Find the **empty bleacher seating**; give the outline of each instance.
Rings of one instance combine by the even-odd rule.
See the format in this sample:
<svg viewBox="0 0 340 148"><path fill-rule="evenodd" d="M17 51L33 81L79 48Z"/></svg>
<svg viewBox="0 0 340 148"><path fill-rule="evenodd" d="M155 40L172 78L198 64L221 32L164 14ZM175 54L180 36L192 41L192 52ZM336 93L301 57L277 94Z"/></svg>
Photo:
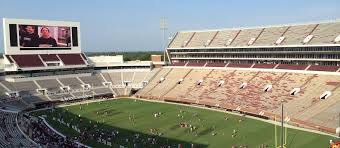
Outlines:
<svg viewBox="0 0 340 148"><path fill-rule="evenodd" d="M308 43L311 44L333 44L334 39L340 34L340 30L339 27L340 23L338 22L334 23L323 23L319 24L317 28L313 31L312 35L314 36L312 40Z"/></svg>
<svg viewBox="0 0 340 148"><path fill-rule="evenodd" d="M12 91L28 91L35 92L38 87L33 81L19 82L12 82L2 81L2 85L3 84Z"/></svg>
<svg viewBox="0 0 340 148"><path fill-rule="evenodd" d="M242 68L251 68L252 64L248 64L236 63L231 63L227 65L227 67L231 67Z"/></svg>
<svg viewBox="0 0 340 148"><path fill-rule="evenodd" d="M101 78L102 77L98 75L94 75L92 76L88 76L80 77L81 80L86 84L90 84L92 87L103 86L103 82L105 81Z"/></svg>
<svg viewBox="0 0 340 148"><path fill-rule="evenodd" d="M280 69L295 70L304 70L309 66L307 65L300 65L286 64L279 64L276 68L276 69Z"/></svg>
<svg viewBox="0 0 340 148"><path fill-rule="evenodd" d="M136 84L141 84L144 80L146 77L148 73L146 72L135 72L133 80L133 82L131 83Z"/></svg>
<svg viewBox="0 0 340 148"><path fill-rule="evenodd" d="M150 81L147 86L146 86L141 90L136 93L139 95L147 95L147 92L151 91L159 82L161 78L163 78L172 70L169 68L166 69L162 68Z"/></svg>
<svg viewBox="0 0 340 148"><path fill-rule="evenodd" d="M123 77L123 82L127 82L125 81L129 82L132 82L134 73L132 72L124 72L122 73Z"/></svg>
<svg viewBox="0 0 340 148"><path fill-rule="evenodd" d="M122 74L122 72L111 72L113 73L109 73L109 75L111 79L113 85L123 85Z"/></svg>
<svg viewBox="0 0 340 148"><path fill-rule="evenodd" d="M227 45L225 44L229 41L227 40L234 40L234 39L239 32L239 30L222 30L220 31L219 31L215 38L211 41L210 46L213 47L223 47Z"/></svg>
<svg viewBox="0 0 340 148"><path fill-rule="evenodd" d="M85 63L81 56L81 54L58 54L59 57L65 65L85 65Z"/></svg>
<svg viewBox="0 0 340 148"><path fill-rule="evenodd" d="M111 90L108 88L97 88L95 89L94 90L95 94L99 95L112 94Z"/></svg>
<svg viewBox="0 0 340 148"><path fill-rule="evenodd" d="M336 72L340 67L338 66L327 66L317 65L313 65L309 67L308 70L311 71L323 71Z"/></svg>
<svg viewBox="0 0 340 148"><path fill-rule="evenodd" d="M188 43L190 39L194 33L195 32L178 32L174 39L169 46L171 48L179 48L183 46L184 45L188 44Z"/></svg>
<svg viewBox="0 0 340 148"><path fill-rule="evenodd" d="M184 78L190 71L190 69L173 69L165 76L165 80L161 83L157 83L159 84L151 90L151 91L146 94L148 95L161 96L165 94L168 91L174 86L176 85L179 79L184 79Z"/></svg>
<svg viewBox="0 0 340 148"><path fill-rule="evenodd" d="M42 61L41 60L38 55L11 55L11 56L15 61L19 67L23 68L30 67L44 67L44 65Z"/></svg>
<svg viewBox="0 0 340 148"><path fill-rule="evenodd" d="M263 29L264 28L257 28L255 29L243 29L238 35L232 43L231 46L248 46L248 42L253 38L255 38L256 41L256 39Z"/></svg>
<svg viewBox="0 0 340 148"><path fill-rule="evenodd" d="M169 66L185 66L187 64L184 62L174 62Z"/></svg>
<svg viewBox="0 0 340 148"><path fill-rule="evenodd" d="M48 80L39 80L35 81L43 88L46 89L51 92L58 92L62 90L60 88L61 86L56 79L50 79Z"/></svg>
<svg viewBox="0 0 340 148"><path fill-rule="evenodd" d="M253 45L256 46L267 46L274 45L275 43L283 33L287 30L288 26L283 26L281 27L269 27L264 29L264 30L256 41Z"/></svg>
<svg viewBox="0 0 340 148"><path fill-rule="evenodd" d="M280 44L283 45L297 45L302 44L303 41L308 34L312 31L315 26L315 24L310 24L312 25L301 25L291 26L283 36L285 37L284 41Z"/></svg>
<svg viewBox="0 0 340 148"><path fill-rule="evenodd" d="M210 40L211 42L212 37L215 35L216 31L215 32L213 31L204 31L202 32L196 32L195 34L188 44L187 47L204 47Z"/></svg>
<svg viewBox="0 0 340 148"><path fill-rule="evenodd" d="M251 68L260 68L269 69L273 69L276 65L277 64L256 64Z"/></svg>
<svg viewBox="0 0 340 148"><path fill-rule="evenodd" d="M47 62L50 61L60 61L56 54L40 54L40 58L41 57L43 61Z"/></svg>
<svg viewBox="0 0 340 148"><path fill-rule="evenodd" d="M215 106L218 104L229 109L235 109L256 114L262 111L267 115L280 114L280 108L281 100L284 101L287 114L290 118L298 120L307 121L311 123L331 128L335 128L338 121L334 120L339 111L339 107L335 103L340 95L339 91L340 85L340 76L336 75L325 75L309 73L281 72L273 72L250 70L232 69L203 69L163 68L151 81L147 86L137 93L137 96L153 99L167 100L204 105ZM332 95L326 99L322 100L319 96L326 91L331 91ZM291 90L299 89L299 91L291 95ZM159 82L161 78L165 79L161 82ZM246 83L245 87L239 87ZM284 64L281 68L285 68Z"/></svg>
<svg viewBox="0 0 340 148"><path fill-rule="evenodd" d="M83 84L76 78L61 78L59 79L61 83L65 86L69 86L70 88L75 90L82 89L81 85Z"/></svg>
<svg viewBox="0 0 340 148"><path fill-rule="evenodd" d="M225 67L226 63L208 63L207 62L206 67Z"/></svg>
<svg viewBox="0 0 340 148"><path fill-rule="evenodd" d="M185 66L201 67L202 67L207 63L203 62L187 62L189 63Z"/></svg>

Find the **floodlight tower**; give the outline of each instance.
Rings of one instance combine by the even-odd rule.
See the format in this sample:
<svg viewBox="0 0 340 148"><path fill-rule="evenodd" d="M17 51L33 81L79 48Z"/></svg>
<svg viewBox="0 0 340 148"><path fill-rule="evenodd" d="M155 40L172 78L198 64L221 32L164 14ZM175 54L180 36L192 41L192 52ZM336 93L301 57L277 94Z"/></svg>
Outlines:
<svg viewBox="0 0 340 148"><path fill-rule="evenodd" d="M275 126L274 130L275 134L275 148L286 148L287 138L287 126L285 129L284 124L284 100L281 100L281 127L280 140L280 144L278 145L277 129L276 125L277 127L276 123L274 124ZM275 123L277 121L276 116L274 116ZM288 122L288 118L287 121L285 122Z"/></svg>
<svg viewBox="0 0 340 148"><path fill-rule="evenodd" d="M339 115L339 125L337 129L336 128L336 133L337 133L340 139L340 112Z"/></svg>
<svg viewBox="0 0 340 148"><path fill-rule="evenodd" d="M160 48L164 49L163 61L165 62L166 51L165 46L166 45L165 43L166 37L165 38L166 34L165 35L167 28L168 30L168 22L166 18L164 17L162 17L160 21L160 28L162 31L162 47Z"/></svg>
<svg viewBox="0 0 340 148"><path fill-rule="evenodd" d="M285 100L281 100L281 139L280 148L284 148L284 116L283 118L284 112L283 114L284 110L284 103L283 105L284 101Z"/></svg>

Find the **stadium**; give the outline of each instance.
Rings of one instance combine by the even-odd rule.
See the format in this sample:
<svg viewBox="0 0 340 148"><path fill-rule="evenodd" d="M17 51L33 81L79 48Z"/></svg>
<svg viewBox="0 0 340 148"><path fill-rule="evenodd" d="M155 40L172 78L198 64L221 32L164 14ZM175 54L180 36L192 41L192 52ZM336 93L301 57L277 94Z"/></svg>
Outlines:
<svg viewBox="0 0 340 148"><path fill-rule="evenodd" d="M340 131L340 20L293 24L202 30L177 31L170 39L164 51L164 55L151 55L150 61L125 61L122 55L109 56L105 55L89 56L82 49L80 22L3 18L4 51L0 75L0 147L67 147L71 148L86 147L124 147L199 148L217 148L221 147L240 148L256 147L261 148L283 147L296 148L340 147L339 137Z"/></svg>

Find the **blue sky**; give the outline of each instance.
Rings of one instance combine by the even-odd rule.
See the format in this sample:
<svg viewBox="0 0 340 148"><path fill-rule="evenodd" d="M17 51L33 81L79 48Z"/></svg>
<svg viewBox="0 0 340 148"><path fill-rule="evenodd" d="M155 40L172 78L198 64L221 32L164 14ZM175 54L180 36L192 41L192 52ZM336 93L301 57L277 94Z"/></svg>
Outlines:
<svg viewBox="0 0 340 148"><path fill-rule="evenodd" d="M77 21L81 22L82 44L83 51L148 51L161 50L162 40L162 35L159 26L160 19L165 16L168 20L169 28L167 32L169 36L181 30L209 29L266 25L320 21L340 19L340 0L233 0L95 0L55 0L51 1L47 0L33 0L29 1L15 0L1 0L0 11L0 18L42 19L46 20ZM1 26L0 33L0 48L3 49L3 31Z"/></svg>

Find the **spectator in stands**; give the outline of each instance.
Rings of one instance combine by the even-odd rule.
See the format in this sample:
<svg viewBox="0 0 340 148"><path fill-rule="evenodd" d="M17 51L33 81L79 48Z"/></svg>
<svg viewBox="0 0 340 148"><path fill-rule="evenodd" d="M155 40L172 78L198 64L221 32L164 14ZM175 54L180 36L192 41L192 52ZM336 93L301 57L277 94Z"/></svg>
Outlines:
<svg viewBox="0 0 340 148"><path fill-rule="evenodd" d="M25 29L20 36L20 46L23 47L38 47L38 41L39 37L36 33L35 30L35 26L29 25L28 24L25 28Z"/></svg>
<svg viewBox="0 0 340 148"><path fill-rule="evenodd" d="M55 39L50 36L50 30L46 27L42 27L40 31L41 33L41 35L39 39L39 47L57 47L57 43Z"/></svg>

